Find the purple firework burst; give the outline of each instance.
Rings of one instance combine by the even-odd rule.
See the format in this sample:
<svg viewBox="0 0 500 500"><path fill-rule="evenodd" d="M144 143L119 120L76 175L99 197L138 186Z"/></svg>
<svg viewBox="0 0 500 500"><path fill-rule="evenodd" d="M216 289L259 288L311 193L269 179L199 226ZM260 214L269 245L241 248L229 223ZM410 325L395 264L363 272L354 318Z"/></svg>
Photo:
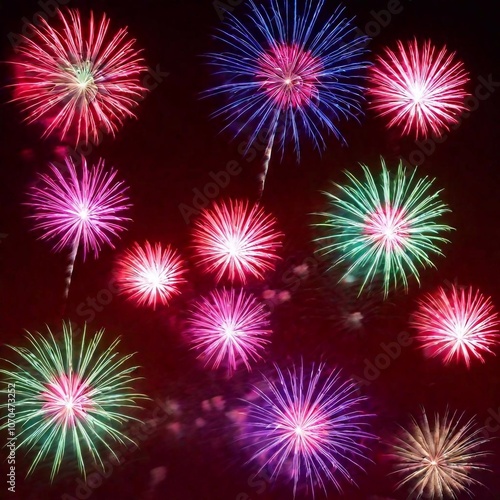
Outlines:
<svg viewBox="0 0 500 500"><path fill-rule="evenodd" d="M237 291L233 289L229 290L214 290L208 297L203 297L196 304L192 315L189 320L189 339L194 349L200 350L200 357L205 360L205 365L209 365L216 370L222 363L226 363L230 374L235 370L239 361L243 362L250 371L250 362L260 359L262 351L269 341L266 337L271 333L269 329L269 313L264 307L253 295L242 290Z"/></svg>
<svg viewBox="0 0 500 500"><path fill-rule="evenodd" d="M348 466L363 469L359 462L367 456L367 447L363 442L376 437L365 430L368 418L372 416L363 412L360 406L365 397L356 395L357 385L351 380L342 380L340 370L333 371L329 376L323 376L324 364L318 366L312 365L308 373L302 363L298 369L296 365L284 372L276 365L278 381L272 381L265 377L268 392L254 387L258 400L250 403L247 438L251 441L255 451L251 459L260 463L262 468L270 468L273 479L283 473L293 480L295 494L299 485L310 486L312 493L318 486L326 492L326 482L331 481L338 491L342 491L340 481L342 477L350 482L354 482Z"/></svg>
<svg viewBox="0 0 500 500"><path fill-rule="evenodd" d="M68 175L64 175L62 168L50 164L51 174L40 174L41 183L31 189L29 205L34 209L35 228L43 231L40 239L54 241L54 251L59 251L66 247L73 248L75 252L79 245L83 244L84 260L89 251L93 252L96 259L104 243L114 248L112 239L124 230L124 224L128 219L122 215L130 206L123 181L116 181L117 170L112 169L106 172L103 159L88 169L86 160L82 156L80 175L72 159L69 157L64 160Z"/></svg>

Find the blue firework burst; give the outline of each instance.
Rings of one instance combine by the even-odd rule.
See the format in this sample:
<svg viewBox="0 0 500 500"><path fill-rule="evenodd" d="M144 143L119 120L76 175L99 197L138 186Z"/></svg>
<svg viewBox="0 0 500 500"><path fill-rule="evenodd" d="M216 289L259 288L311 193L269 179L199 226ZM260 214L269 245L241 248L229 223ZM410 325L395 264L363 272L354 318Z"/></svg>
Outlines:
<svg viewBox="0 0 500 500"><path fill-rule="evenodd" d="M217 37L226 47L225 51L208 54L216 73L224 78L225 82L207 91L208 95L224 94L230 101L216 112L227 120L227 127L236 125L236 136L244 130L251 129L249 145L264 134L267 142L262 183L263 185L276 136L282 151L287 137L291 138L300 161L299 136L304 131L319 150L326 148L325 133L333 133L341 142L346 143L337 124L343 119L358 118L362 113L364 70L369 64L365 59L367 37L359 33L351 19L345 17L345 8L339 6L324 23L319 17L325 0L315 2L311 0L283 2L279 0L272 0L266 5L258 5L251 0L247 3L250 11L244 20L228 12L226 26L219 31Z"/></svg>

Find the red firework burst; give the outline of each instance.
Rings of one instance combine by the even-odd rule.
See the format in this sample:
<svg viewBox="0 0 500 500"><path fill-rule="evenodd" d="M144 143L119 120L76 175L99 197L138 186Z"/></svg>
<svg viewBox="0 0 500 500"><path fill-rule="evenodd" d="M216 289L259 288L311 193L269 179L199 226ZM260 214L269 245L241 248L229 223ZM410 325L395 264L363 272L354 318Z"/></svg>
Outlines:
<svg viewBox="0 0 500 500"><path fill-rule="evenodd" d="M267 53L263 54L259 64L259 69L257 73L257 78L266 94L282 109L298 108L308 104L314 98L319 96L318 88L322 67L321 61L310 53L295 45L280 44L275 46Z"/></svg>
<svg viewBox="0 0 500 500"><path fill-rule="evenodd" d="M243 362L248 370L250 370L250 361L255 361L261 358L261 353L265 345L270 341L265 338L271 333L267 328L269 324L269 313L259 301L251 294L232 289L229 291L225 290L212 292L207 298L203 297L195 306L194 311L189 321L189 340L193 347L201 352L200 356L205 360L205 364L217 369L223 362L227 364L228 372L232 373L236 368L239 360Z"/></svg>
<svg viewBox="0 0 500 500"><path fill-rule="evenodd" d="M145 242L144 247L135 242L134 247L126 252L124 256L118 262L116 274L117 285L121 293L127 296L127 298L135 301L137 305L156 308L157 304L166 305L172 297L180 293L179 286L186 282L184 275L186 271L179 253L170 246L164 248L158 243L153 247L149 242Z"/></svg>
<svg viewBox="0 0 500 500"><path fill-rule="evenodd" d="M228 200L230 202L216 203L210 209L205 209L195 223L194 238L194 249L198 259L198 264L204 267L207 272L216 274L216 280L220 281L225 274L233 282L239 279L242 283L246 282L248 276L253 276L263 280L265 271L273 269L275 263L279 258L275 253L281 246L281 233L277 231L275 218L265 212L258 204L250 205L249 202Z"/></svg>
<svg viewBox="0 0 500 500"><path fill-rule="evenodd" d="M458 122L458 117L465 109L464 101L467 95L465 85L469 79L462 62L455 59L455 53L449 53L445 47L438 51L429 41L420 46L415 39L406 46L398 40L396 52L386 47L384 56L379 56L370 73L371 88L368 89L368 94L372 96L372 108L381 116L390 117L388 127L396 126L402 128L402 135L408 135L413 132L416 137L425 137L432 133L438 136L449 129L450 125Z"/></svg>
<svg viewBox="0 0 500 500"><path fill-rule="evenodd" d="M50 26L43 17L39 17L37 25L28 25L31 37L21 36L22 41L18 48L18 58L12 62L16 68L14 101L19 101L27 113L28 123L43 120L47 125L43 138L55 132L63 139L70 131L76 135L76 144L80 141L98 143L103 133L115 134L125 118L134 116L131 110L142 97L146 89L142 85L139 78L141 73L147 69L143 64L138 51L134 48L135 40L128 38L127 28L122 28L112 36L109 32L109 20L104 14L100 22L95 21L92 12L87 29L83 28L80 13L76 10L68 10L66 15L59 11L60 29Z"/></svg>
<svg viewBox="0 0 500 500"><path fill-rule="evenodd" d="M447 365L454 359L458 361L464 361L468 367L472 357L484 362L483 352L493 354L492 347L500 343L500 338L498 326L500 322L490 298L486 298L480 291L453 286L448 290L441 287L432 294L428 294L420 301L418 310L414 313L411 323L418 332L418 338L424 348L433 356L441 356Z"/></svg>

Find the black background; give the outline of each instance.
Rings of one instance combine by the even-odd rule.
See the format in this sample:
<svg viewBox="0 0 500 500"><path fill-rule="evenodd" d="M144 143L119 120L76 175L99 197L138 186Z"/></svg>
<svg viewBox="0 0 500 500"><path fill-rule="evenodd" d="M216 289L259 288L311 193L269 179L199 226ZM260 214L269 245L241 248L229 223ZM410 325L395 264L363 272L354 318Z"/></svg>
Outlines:
<svg viewBox="0 0 500 500"><path fill-rule="evenodd" d="M420 172L437 178L436 185L444 189L443 197L453 210L444 220L457 229L445 249L446 258L435 259L438 270L423 271L421 289L413 282L408 295L397 293L385 304L333 303L322 288L327 280L317 276L293 291L291 301L276 308L273 314L274 342L264 361L250 375L240 374L228 382L223 374L204 371L182 339L182 320L189 301L214 285L190 264L189 284L170 308L153 311L136 309L116 295L88 324L92 331L104 326L110 335L122 335L122 352L137 351L136 363L142 366L140 389L154 399L171 398L179 403L180 415L167 417L100 486L90 491L92 499L249 499L292 498L291 490L284 481L251 480L257 466L245 464L248 455L234 439L236 432L225 412L240 407L248 388L273 361L285 363L291 360L322 361L345 368L346 372L362 376L365 358L372 361L381 352L381 342L393 341L405 327L416 297L449 279L477 286L500 305L500 223L498 145L499 135L498 107L499 87L420 165ZM22 124L19 109L9 102L11 74L7 64L1 65L2 134L0 140L0 233L9 235L0 242L0 331L5 343L23 344L23 330L41 330L46 323L57 330L63 317L80 325L91 317L84 302L109 286L115 256L133 242L147 240L175 244L189 258L191 224L186 224L178 205L192 203L194 188L203 189L210 180L209 173L222 170L231 159L242 164L243 170L220 195L256 198L260 152L252 162L241 156L240 141L220 132L222 121L208 117L222 102L216 99L200 100L199 93L211 85L210 70L203 63L202 54L218 48L211 35L222 23L212 1L70 1L67 6L109 13L114 29L124 25L142 48L148 65L170 74L137 107L138 120L129 120L115 138L105 137L89 156L90 161L103 156L131 186L133 223L117 244L117 250L104 249L98 260L77 261L66 311L62 317L62 300L66 255L56 254L30 230L25 192L48 163L59 158L56 139L40 140L41 128ZM290 154L272 160L263 202L275 214L285 235L282 264L268 282L270 288L286 289L282 274L313 254L311 214L325 207L320 190L344 180L343 169L359 172L359 161L378 169L380 154L394 167L400 154L407 159L417 147L412 139L399 139L368 111L361 125L351 123L341 126L350 147L343 147L330 137L327 151L318 155L304 137L300 166ZM413 346L407 349L363 391L370 399L368 410L376 413L373 431L385 440L391 437L396 422L403 423L424 404L429 414L450 407L476 416L481 425L500 407L499 357L488 357L486 365L475 365L469 370L428 360ZM403 7L369 44L374 53L397 39L430 38L439 46L445 43L459 54L472 78L468 88L473 93L480 76L499 81L494 2L400 1ZM32 478L24 479L28 460L17 450L17 487L19 498L76 498L77 474L67 466L51 487L48 483L48 470L42 467ZM346 486L342 498L407 498L405 491L394 492L383 444L374 448L367 474L354 474L360 488ZM40 8L36 1L1 2L1 60L10 60L13 50L7 35L21 31L24 17L31 19ZM367 322L361 331L347 333L340 323L316 312L322 300L340 317L343 310L367 310ZM500 498L498 444L494 439L488 464L494 472L477 475L486 487L474 490L478 498ZM349 1L348 14L356 15L361 28L374 19L372 12L387 8L385 1ZM225 410L204 411L202 401L221 395L226 403ZM166 466L166 479L151 490L150 470ZM156 405L150 401L138 418L150 419ZM235 13L245 14L245 1L233 7ZM0 496L12 496L2 482ZM328 489L328 498L337 497L333 488ZM195 425L198 418L204 418L204 427ZM327 2L327 10L333 10L336 2ZM2 357L12 356L2 346Z"/></svg>

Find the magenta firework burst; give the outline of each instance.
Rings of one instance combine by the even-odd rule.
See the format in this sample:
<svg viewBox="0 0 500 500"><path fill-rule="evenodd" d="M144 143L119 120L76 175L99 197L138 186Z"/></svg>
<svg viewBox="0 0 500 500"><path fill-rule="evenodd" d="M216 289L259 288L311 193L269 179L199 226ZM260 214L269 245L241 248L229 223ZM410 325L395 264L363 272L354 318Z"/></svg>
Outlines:
<svg viewBox="0 0 500 500"><path fill-rule="evenodd" d="M251 204L247 201L240 201L230 200L226 202L216 202L209 208L205 209L195 222L194 237L194 249L199 263L207 272L215 275L218 282L225 276L232 282L238 281L245 283L250 275L263 280L265 271L272 270L275 263L279 258L275 253L281 246L282 234L276 229L276 219L261 208L259 204Z"/></svg>
<svg viewBox="0 0 500 500"><path fill-rule="evenodd" d="M179 287L186 281L184 277L186 271L179 253L170 246L163 247L159 242L153 246L147 240L143 246L136 243L131 250L130 248L118 262L116 274L117 284L121 292L138 305L156 308L157 304L166 305L172 297L180 293Z"/></svg>
<svg viewBox="0 0 500 500"><path fill-rule="evenodd" d="M445 47L438 51L430 41L420 44L414 40L406 45L398 40L396 51L386 47L384 56L379 56L370 71L371 87L367 90L372 99L371 105L378 115L389 118L388 127L399 127L402 131L402 135L428 136L432 133L438 136L449 129L450 125L457 123L459 115L465 110L464 101L467 95L465 84L470 80L462 62L455 58L455 54L448 52Z"/></svg>
<svg viewBox="0 0 500 500"><path fill-rule="evenodd" d="M113 169L106 171L103 159L89 169L85 157L81 158L81 165L77 168L69 156L61 166L50 165L51 174L40 174L40 183L31 188L29 205L33 208L34 214L30 216L35 220L35 228L42 231L41 239L53 241L55 252L67 247L77 249L81 242L83 246L84 258L91 250L96 258L104 244L114 247L112 240L123 230L127 219L124 214L130 206L124 183L116 180L117 171Z"/></svg>
<svg viewBox="0 0 500 500"><path fill-rule="evenodd" d="M265 308L253 295L242 290L214 290L208 297L203 297L196 303L192 314L188 321L189 340L193 347L200 352L200 356L210 368L217 369L222 364L226 365L230 374L236 369L239 362L243 362L247 369L251 370L251 362L261 358L264 347L269 342L267 338L271 332L269 328L269 313Z"/></svg>
<svg viewBox="0 0 500 500"><path fill-rule="evenodd" d="M123 28L112 34L109 27L110 21L104 14L100 21L96 21L92 12L87 27L82 21L78 10L68 10L66 14L58 10L59 27L52 27L44 17L38 16L37 24L28 26L31 36L21 36L21 42L18 48L18 56L13 62L16 70L14 100L20 102L27 114L27 121L31 123L43 119L48 124L43 136L47 136L55 132L63 139L71 132L76 138L76 144L80 141L98 143L103 133L115 134L125 118L134 116L132 109L144 95L145 89L141 83L140 76L146 69L133 40L128 37L127 29Z"/></svg>
<svg viewBox="0 0 500 500"><path fill-rule="evenodd" d="M441 357L446 365L453 360L464 363L469 366L472 358L485 363L484 354L493 354L492 348L500 343L500 337L499 330L500 320L489 297L485 297L480 291L470 287L458 287L454 285L447 289L440 287L433 293L425 295L419 302L419 306L412 318L411 324L418 332L418 338L423 348L433 356Z"/></svg>
<svg viewBox="0 0 500 500"><path fill-rule="evenodd" d="M362 469L361 463L368 455L367 441L375 437L366 430L370 415L363 412L361 404L365 398L357 394L357 386L352 380L343 380L339 369L328 375L324 375L324 365L312 365L308 372L302 363L298 369L296 365L284 372L276 366L278 381L264 378L269 390L254 389L258 399L250 403L250 411L247 424L249 429L246 435L255 451L251 459L272 471L272 477L285 476L294 482L294 495L299 486L310 486L312 492L319 487L326 492L327 482L332 482L338 491L342 492L341 479L354 483L350 468Z"/></svg>

